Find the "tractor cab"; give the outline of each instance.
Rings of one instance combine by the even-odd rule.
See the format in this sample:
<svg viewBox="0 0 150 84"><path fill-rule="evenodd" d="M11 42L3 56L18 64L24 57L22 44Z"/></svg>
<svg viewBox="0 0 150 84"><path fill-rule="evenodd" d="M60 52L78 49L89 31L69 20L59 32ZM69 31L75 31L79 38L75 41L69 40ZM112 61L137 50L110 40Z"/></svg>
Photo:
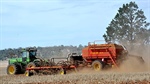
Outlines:
<svg viewBox="0 0 150 84"><path fill-rule="evenodd" d="M21 54L22 56L22 61L31 62L36 59L36 55L37 49L35 48L29 48L22 50Z"/></svg>

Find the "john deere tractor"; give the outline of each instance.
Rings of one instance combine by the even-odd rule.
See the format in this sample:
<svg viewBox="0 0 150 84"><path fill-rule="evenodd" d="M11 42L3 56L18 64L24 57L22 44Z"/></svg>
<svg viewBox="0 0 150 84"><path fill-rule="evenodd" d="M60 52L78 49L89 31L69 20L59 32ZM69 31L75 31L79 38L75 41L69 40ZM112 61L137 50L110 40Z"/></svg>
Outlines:
<svg viewBox="0 0 150 84"><path fill-rule="evenodd" d="M36 55L37 49L35 48L27 48L22 50L21 51L21 56L17 58L13 58L9 59L9 64L7 68L7 74L11 75L24 73L27 66L28 67L33 67L38 66L39 63L41 63L41 59L37 58L36 59Z"/></svg>

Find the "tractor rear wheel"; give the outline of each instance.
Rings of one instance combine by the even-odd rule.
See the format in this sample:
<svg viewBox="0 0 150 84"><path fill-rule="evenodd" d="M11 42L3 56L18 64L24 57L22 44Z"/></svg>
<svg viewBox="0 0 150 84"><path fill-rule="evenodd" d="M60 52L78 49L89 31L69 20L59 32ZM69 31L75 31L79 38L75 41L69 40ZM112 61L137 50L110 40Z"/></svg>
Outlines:
<svg viewBox="0 0 150 84"><path fill-rule="evenodd" d="M92 67L95 71L99 71L102 70L103 66L102 62L98 60L96 60L92 62Z"/></svg>
<svg viewBox="0 0 150 84"><path fill-rule="evenodd" d="M27 70L28 71L25 71L24 75L27 76L32 76L33 74L33 73Z"/></svg>
<svg viewBox="0 0 150 84"><path fill-rule="evenodd" d="M11 75L15 75L15 74L19 73L19 67L18 66L14 64L10 64L9 66L8 64L7 70L7 74Z"/></svg>
<svg viewBox="0 0 150 84"><path fill-rule="evenodd" d="M33 62L29 62L31 63L27 64L27 68L32 68L36 67L35 63Z"/></svg>
<svg viewBox="0 0 150 84"><path fill-rule="evenodd" d="M35 73L37 72L34 70L30 70L28 71L29 70L25 71L24 75L25 73L25 76L30 76L34 74ZM33 62L29 62L31 63L27 64L26 68L32 68L36 67L36 64Z"/></svg>

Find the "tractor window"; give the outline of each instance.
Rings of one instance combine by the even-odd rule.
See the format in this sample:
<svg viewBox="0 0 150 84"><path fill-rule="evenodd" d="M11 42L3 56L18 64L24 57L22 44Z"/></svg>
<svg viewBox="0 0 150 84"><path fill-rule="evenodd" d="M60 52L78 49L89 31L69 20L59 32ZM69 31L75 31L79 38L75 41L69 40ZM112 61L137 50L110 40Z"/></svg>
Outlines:
<svg viewBox="0 0 150 84"><path fill-rule="evenodd" d="M29 54L29 56L36 56L36 52L34 51L30 51Z"/></svg>
<svg viewBox="0 0 150 84"><path fill-rule="evenodd" d="M23 58L28 56L30 54L27 52L22 52L22 56Z"/></svg>
<svg viewBox="0 0 150 84"><path fill-rule="evenodd" d="M36 52L34 51L30 51L29 54L30 60L31 62L35 60L36 59L35 55L36 57Z"/></svg>

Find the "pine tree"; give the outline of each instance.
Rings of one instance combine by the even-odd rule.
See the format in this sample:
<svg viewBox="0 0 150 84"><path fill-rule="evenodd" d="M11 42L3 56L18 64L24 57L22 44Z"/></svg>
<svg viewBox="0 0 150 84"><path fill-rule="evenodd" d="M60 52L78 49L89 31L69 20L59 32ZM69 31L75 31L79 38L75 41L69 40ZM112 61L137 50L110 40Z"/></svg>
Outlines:
<svg viewBox="0 0 150 84"><path fill-rule="evenodd" d="M146 44L150 44L150 29L148 29L148 28L150 24L150 23L146 22L146 18L143 11L138 9L138 5L134 2L130 2L129 4L127 3L128 4L123 4L123 6L119 8L118 12L115 17L111 22L107 28L105 29L107 29L106 34L103 35L103 36L106 42L107 41L116 41L122 43L135 43Z"/></svg>

